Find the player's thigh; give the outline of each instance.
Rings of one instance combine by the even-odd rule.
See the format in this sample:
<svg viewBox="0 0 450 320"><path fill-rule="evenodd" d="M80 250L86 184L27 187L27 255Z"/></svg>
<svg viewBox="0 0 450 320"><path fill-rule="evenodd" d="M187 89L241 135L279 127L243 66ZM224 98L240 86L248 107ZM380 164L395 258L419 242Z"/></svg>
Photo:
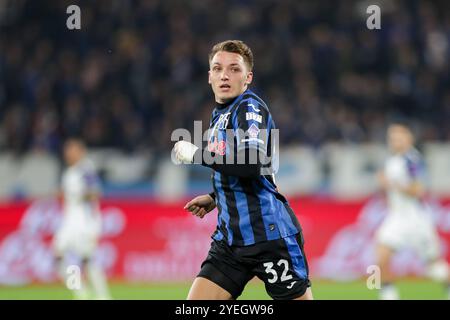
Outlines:
<svg viewBox="0 0 450 320"><path fill-rule="evenodd" d="M383 251L387 251L388 247L392 251L399 250L409 245L408 240L409 226L405 225L405 222L402 223L402 221L395 217L394 218L388 217L382 224L376 233L375 238L377 245L377 247L384 248Z"/></svg>
<svg viewBox="0 0 450 320"><path fill-rule="evenodd" d="M72 242L72 246L74 251L76 254L84 259L90 259L95 253L97 246L98 242L98 238L96 235L90 234L82 237L78 237Z"/></svg>
<svg viewBox="0 0 450 320"><path fill-rule="evenodd" d="M310 288L309 271L308 264L305 253L303 249L303 242L302 233L281 239L270 241L261 245L262 251L259 257L260 262L257 263L254 269L255 274L265 283L267 293L274 299L284 299L289 300L303 297L306 298L313 297L309 293L308 288Z"/></svg>
<svg viewBox="0 0 450 320"><path fill-rule="evenodd" d="M64 228L59 229L55 235L52 241L52 249L55 256L63 256L65 252L69 250L70 245L72 236L71 234L71 230L66 227L62 227Z"/></svg>
<svg viewBox="0 0 450 320"><path fill-rule="evenodd" d="M217 284L212 281L202 277L196 277L189 291L187 299L190 300L231 300L233 296L229 292Z"/></svg>
<svg viewBox="0 0 450 320"><path fill-rule="evenodd" d="M292 299L295 300L312 300L314 299L313 296L311 287L310 287L308 288L307 288L306 292L302 296Z"/></svg>
<svg viewBox="0 0 450 320"><path fill-rule="evenodd" d="M422 259L425 261L434 261L439 259L441 255L441 252L439 236L437 232L434 227L430 226L431 227L423 227L423 230L419 230L418 234L416 236L416 240L414 246L414 248Z"/></svg>
<svg viewBox="0 0 450 320"><path fill-rule="evenodd" d="M253 276L251 268L244 264L233 248L229 247L224 241L213 241L207 257L201 266L201 269L193 286L197 287L197 282L203 284L211 282L231 295L231 298L236 299L240 296L247 283ZM210 296L216 296L216 291L208 292L207 291L199 294ZM196 280L200 278L210 281ZM228 299L228 294L226 298Z"/></svg>

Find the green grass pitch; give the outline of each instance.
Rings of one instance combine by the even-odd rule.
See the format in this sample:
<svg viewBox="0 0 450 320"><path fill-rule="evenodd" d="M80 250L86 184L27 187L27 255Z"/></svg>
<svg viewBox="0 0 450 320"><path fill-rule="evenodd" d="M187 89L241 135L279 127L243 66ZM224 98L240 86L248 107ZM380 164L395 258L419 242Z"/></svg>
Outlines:
<svg viewBox="0 0 450 320"><path fill-rule="evenodd" d="M112 298L125 300L130 299L167 300L184 300L187 294L190 286L190 283L171 284L153 283L135 283L109 282ZM364 300L377 299L377 290L368 290L364 281L342 282L335 282L313 279L313 294L315 299L321 300L336 299L345 300L349 299ZM62 299L72 299L72 294L64 287L60 284L53 284L47 285L35 284L26 286L0 286L0 299L12 299L16 300L25 299L41 299L45 300ZM402 299L446 299L446 294L442 285L431 281L414 279L415 280L403 280L398 283L398 287ZM239 299L252 300L263 300L270 299L266 293L262 282L253 280L245 289L242 295Z"/></svg>

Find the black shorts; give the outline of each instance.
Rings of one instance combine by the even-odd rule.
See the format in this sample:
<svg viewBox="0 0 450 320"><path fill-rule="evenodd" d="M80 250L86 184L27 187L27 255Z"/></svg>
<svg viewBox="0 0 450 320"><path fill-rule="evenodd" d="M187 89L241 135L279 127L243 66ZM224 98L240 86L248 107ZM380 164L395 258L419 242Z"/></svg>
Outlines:
<svg viewBox="0 0 450 320"><path fill-rule="evenodd" d="M303 248L304 242L302 232L285 238L263 242L248 246L230 246L224 241L213 241L207 257L202 264L198 277L203 277L215 283L230 293L234 299L240 296L247 283L255 276L264 282L267 293L274 299L294 299L303 295L310 286L308 264Z"/></svg>

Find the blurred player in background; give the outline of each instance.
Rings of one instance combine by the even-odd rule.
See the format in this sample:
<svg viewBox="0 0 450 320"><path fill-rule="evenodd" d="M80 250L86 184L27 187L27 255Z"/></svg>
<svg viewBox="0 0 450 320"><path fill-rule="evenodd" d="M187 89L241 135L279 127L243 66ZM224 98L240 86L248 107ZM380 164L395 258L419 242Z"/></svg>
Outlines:
<svg viewBox="0 0 450 320"><path fill-rule="evenodd" d="M388 205L388 214L376 234L378 262L382 273L382 287L380 291L380 299L392 300L399 299L399 293L393 283L395 279L389 269L393 254L400 249L407 247L413 248L427 264L427 276L437 281L443 282L447 286L448 294L450 299L449 280L449 268L445 259L440 255L439 236L430 216L426 214L422 201L425 191L424 173L425 167L420 154L414 147L414 138L410 128L400 123L396 123L389 126L387 133L388 144L392 154L385 164L384 170L378 174L379 183L386 193Z"/></svg>
<svg viewBox="0 0 450 320"><path fill-rule="evenodd" d="M241 41L231 40L217 44L213 47L209 57L210 68L209 75L209 82L214 93L216 104L211 118L207 150L203 150L187 141L178 141L174 147L174 152L178 160L185 163L197 162L199 153L202 165L212 168L213 193L197 197L186 204L185 209L202 218L206 214L218 206L218 221L209 253L188 294L188 299L236 299L242 292L247 283L255 276L264 281L267 293L274 299L312 299L307 262L303 249L303 238L300 225L287 200L279 193L274 181L273 174L263 173L263 158L275 156L271 139L275 126L268 108L264 101L247 88L252 81L253 56L249 47ZM215 161L207 162L206 157Z"/></svg>
<svg viewBox="0 0 450 320"><path fill-rule="evenodd" d="M75 138L71 138L64 143L64 159L67 165L62 177L62 184L61 191L63 199L63 219L60 227L55 236L53 245L59 274L64 282L68 276L64 259L67 254L72 253L77 255L81 260L81 276L91 283L94 295L92 296L86 281L82 281L81 289L72 291L76 299L85 299L93 297L97 299L110 299L105 275L100 267L96 265L93 258L101 231L101 218L99 206L100 190L99 179L92 164L86 157L86 147L82 140Z"/></svg>

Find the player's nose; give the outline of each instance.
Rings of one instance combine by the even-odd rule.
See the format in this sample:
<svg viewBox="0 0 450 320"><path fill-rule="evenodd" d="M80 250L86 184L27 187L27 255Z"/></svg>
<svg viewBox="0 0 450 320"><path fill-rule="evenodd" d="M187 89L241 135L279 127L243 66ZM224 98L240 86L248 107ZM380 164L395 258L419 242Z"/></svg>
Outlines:
<svg viewBox="0 0 450 320"><path fill-rule="evenodd" d="M220 76L220 79L223 80L228 80L229 78L229 76L227 72L225 71L223 71Z"/></svg>

